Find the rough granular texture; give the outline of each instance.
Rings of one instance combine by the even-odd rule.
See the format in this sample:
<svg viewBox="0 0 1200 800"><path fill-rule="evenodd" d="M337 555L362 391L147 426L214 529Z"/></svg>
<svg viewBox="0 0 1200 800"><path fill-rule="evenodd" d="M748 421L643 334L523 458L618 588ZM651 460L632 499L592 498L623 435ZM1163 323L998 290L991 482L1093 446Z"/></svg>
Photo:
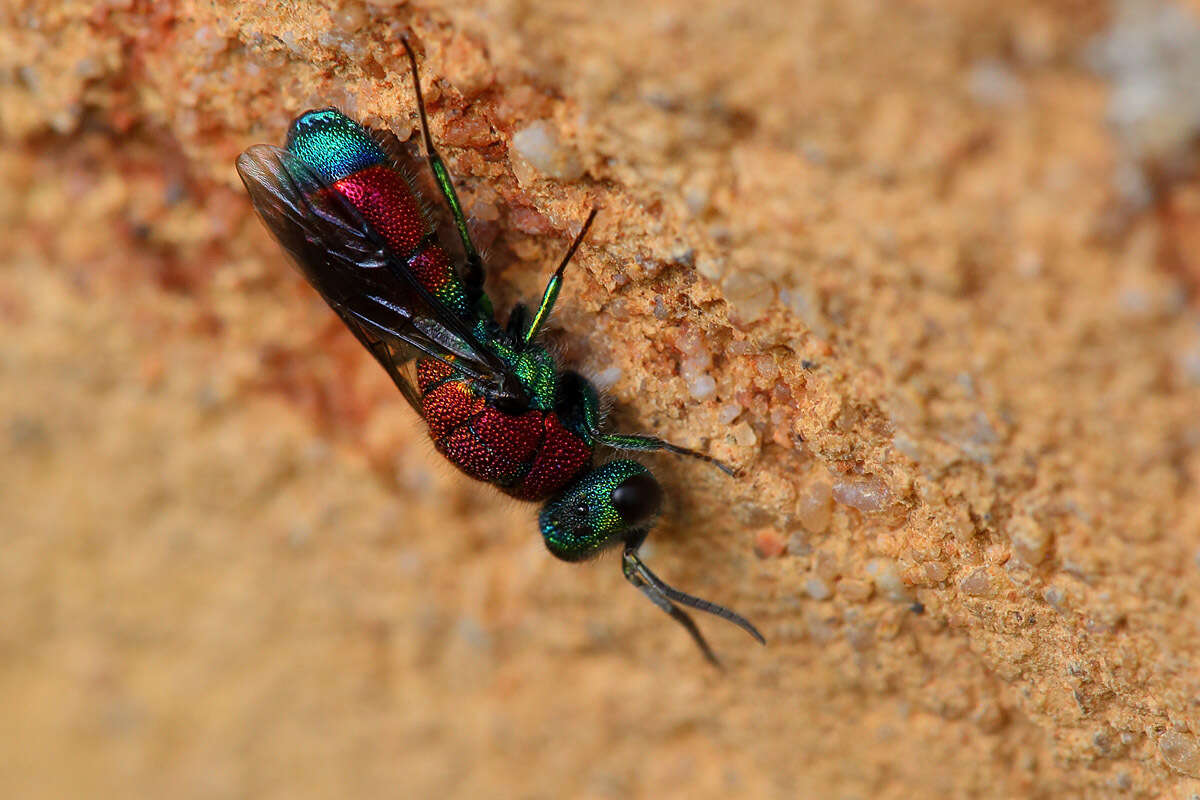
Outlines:
<svg viewBox="0 0 1200 800"><path fill-rule="evenodd" d="M12 797L1054 797L1191 797L1200 786L1200 184L1187 168L1188 138L1170 125L1172 170L1146 156L1156 123L1136 120L1139 150L1106 126L1110 86L1129 79L1119 16L1092 2L730 3L725 0L290 4L175 2L21 2L0 21L0 588L0 786ZM747 614L770 640L762 650L729 625L701 621L729 670L713 672L678 628L626 585L614 560L567 566L546 554L530 508L461 477L438 456L384 375L298 277L254 218L232 168L237 152L256 141L279 143L296 113L328 104L407 139L414 126L413 96L398 35L409 30L420 49L432 123L488 255L497 303L535 297L590 206L603 208L569 275L556 316L560 353L609 389L616 427L658 434L743 467L739 481L680 459L654 459L671 507L643 554L665 580ZM1142 193L1121 188L1132 159ZM1088 66L1099 40L1105 74Z"/></svg>

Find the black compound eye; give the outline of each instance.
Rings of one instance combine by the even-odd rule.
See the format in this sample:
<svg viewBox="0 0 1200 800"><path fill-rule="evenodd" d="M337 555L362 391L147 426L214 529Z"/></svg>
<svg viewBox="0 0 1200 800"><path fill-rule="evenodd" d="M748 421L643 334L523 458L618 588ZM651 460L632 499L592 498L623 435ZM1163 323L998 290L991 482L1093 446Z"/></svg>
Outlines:
<svg viewBox="0 0 1200 800"><path fill-rule="evenodd" d="M656 480L648 473L641 473L629 477L614 489L611 496L612 505L627 524L636 524L648 519L656 514L661 506L662 490Z"/></svg>

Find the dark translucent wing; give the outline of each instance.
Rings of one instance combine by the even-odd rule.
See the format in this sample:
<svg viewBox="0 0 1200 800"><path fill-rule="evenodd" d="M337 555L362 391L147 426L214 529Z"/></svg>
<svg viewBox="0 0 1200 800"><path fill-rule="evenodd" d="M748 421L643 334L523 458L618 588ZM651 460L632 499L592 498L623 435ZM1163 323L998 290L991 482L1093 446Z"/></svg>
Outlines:
<svg viewBox="0 0 1200 800"><path fill-rule="evenodd" d="M455 369L497 387L505 383L506 364L479 344L462 319L433 299L339 194L325 188L313 173L286 150L268 145L256 145L241 154L236 166L259 215L308 280L386 370L408 400L419 409L419 395L404 366L415 357L453 358Z"/></svg>
<svg viewBox="0 0 1200 800"><path fill-rule="evenodd" d="M376 359L384 369L405 398L418 414L422 414L421 399L414 380L411 375L412 355L411 348L406 347L401 350L381 337L374 337L362 326L342 315L343 320L356 337Z"/></svg>

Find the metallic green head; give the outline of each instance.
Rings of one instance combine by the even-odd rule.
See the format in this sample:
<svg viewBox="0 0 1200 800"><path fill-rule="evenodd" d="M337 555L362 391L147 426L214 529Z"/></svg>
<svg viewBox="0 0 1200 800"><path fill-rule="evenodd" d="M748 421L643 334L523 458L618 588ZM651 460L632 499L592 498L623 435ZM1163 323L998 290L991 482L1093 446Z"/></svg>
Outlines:
<svg viewBox="0 0 1200 800"><path fill-rule="evenodd" d="M618 460L604 464L588 473L544 505L539 515L539 526L548 548L555 557L568 561L579 561L591 557L609 545L636 538L639 543L661 507L663 493L656 479L642 464L631 460Z"/></svg>

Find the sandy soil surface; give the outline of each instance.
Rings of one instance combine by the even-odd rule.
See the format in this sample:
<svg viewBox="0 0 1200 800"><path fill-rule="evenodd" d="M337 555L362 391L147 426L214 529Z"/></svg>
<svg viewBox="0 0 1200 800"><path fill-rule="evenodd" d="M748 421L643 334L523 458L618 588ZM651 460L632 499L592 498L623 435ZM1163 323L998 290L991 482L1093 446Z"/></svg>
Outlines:
<svg viewBox="0 0 1200 800"><path fill-rule="evenodd" d="M1200 790L1200 185L1190 167L1200 114L1169 92L1179 60L1154 56L1196 28L1196 6L1081 2L533 2L376 3L19 2L0 14L0 610L0 783L6 797L1193 797ZM665 579L751 616L770 640L764 649L717 620L702 620L728 671L709 669L680 630L623 583L616 559L566 566L545 553L530 508L459 476L434 453L410 408L287 263L253 216L232 167L237 152L255 141L279 142L296 112L330 103L406 137L413 129L414 99L397 37L407 30L420 46L433 127L489 253L492 292L502 305L535 294L589 206L604 208L571 273L555 319L562 356L608 387L615 427L658 433L741 466L739 481L680 459L651 458L673 501L644 554Z"/></svg>

